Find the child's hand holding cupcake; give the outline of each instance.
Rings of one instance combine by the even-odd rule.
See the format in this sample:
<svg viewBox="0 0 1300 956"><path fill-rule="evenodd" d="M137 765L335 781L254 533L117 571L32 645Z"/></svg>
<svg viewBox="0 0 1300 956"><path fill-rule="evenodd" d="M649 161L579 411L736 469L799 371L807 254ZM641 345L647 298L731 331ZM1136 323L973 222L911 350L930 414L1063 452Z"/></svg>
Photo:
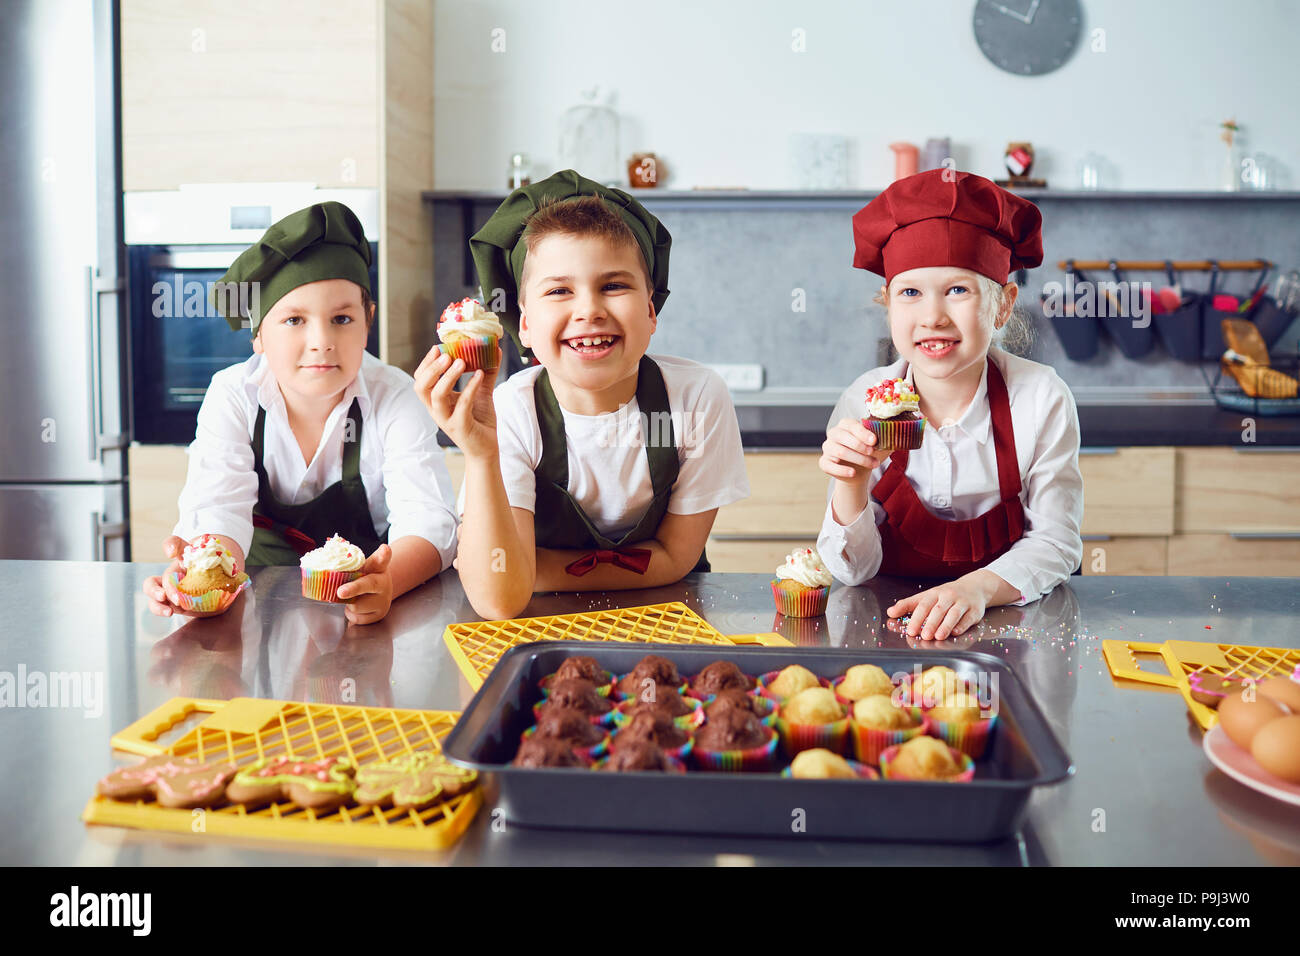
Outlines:
<svg viewBox="0 0 1300 956"><path fill-rule="evenodd" d="M242 555L237 552L237 545L218 535L203 534L190 543L177 536L169 537L164 543L164 551L172 560L162 575L147 578L143 586L152 613L167 616L178 613L194 617L208 617L223 613L232 605L235 599L248 585L249 579L242 567Z"/></svg>

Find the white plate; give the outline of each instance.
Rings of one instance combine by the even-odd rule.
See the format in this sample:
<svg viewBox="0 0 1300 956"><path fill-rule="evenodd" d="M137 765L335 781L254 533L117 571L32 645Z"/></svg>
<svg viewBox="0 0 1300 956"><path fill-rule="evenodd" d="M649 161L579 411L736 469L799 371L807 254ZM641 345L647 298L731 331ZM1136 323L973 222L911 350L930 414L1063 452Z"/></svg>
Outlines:
<svg viewBox="0 0 1300 956"><path fill-rule="evenodd" d="M1289 783L1265 771L1250 754L1230 740L1220 725L1216 724L1203 738L1203 750L1210 761L1223 772L1247 787L1284 802L1300 807L1300 785Z"/></svg>

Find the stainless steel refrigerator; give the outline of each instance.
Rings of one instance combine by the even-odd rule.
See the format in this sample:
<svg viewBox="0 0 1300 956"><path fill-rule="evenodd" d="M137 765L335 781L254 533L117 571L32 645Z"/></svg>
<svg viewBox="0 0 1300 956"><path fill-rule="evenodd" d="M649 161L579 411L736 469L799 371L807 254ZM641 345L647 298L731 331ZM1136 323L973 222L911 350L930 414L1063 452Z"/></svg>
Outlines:
<svg viewBox="0 0 1300 956"><path fill-rule="evenodd" d="M0 558L125 560L127 530L124 266L120 133L119 5L113 0L6 0L0 18L0 295Z"/></svg>

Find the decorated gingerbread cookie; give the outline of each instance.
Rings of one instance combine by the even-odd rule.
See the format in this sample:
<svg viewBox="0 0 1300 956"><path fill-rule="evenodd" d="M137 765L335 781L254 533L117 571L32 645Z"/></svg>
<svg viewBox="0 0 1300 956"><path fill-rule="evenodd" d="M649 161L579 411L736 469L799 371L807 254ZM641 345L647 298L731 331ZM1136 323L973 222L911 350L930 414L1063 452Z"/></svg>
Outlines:
<svg viewBox="0 0 1300 956"><path fill-rule="evenodd" d="M160 806L190 809L218 805L225 797L227 785L238 769L234 765L214 763L206 764L193 759L164 754L149 758L139 764L111 772L97 783L97 793L115 800L130 801L155 798Z"/></svg>
<svg viewBox="0 0 1300 956"><path fill-rule="evenodd" d="M332 811L347 801L356 787L354 766L347 758L331 757L313 760L283 756L260 759L239 771L227 788L227 799L253 808L281 800L288 800L301 807L319 812Z"/></svg>
<svg viewBox="0 0 1300 956"><path fill-rule="evenodd" d="M365 765L358 770L355 800L362 805L386 807L391 806L401 809L422 809L471 789L478 779L475 771L453 765L441 754L423 751Z"/></svg>

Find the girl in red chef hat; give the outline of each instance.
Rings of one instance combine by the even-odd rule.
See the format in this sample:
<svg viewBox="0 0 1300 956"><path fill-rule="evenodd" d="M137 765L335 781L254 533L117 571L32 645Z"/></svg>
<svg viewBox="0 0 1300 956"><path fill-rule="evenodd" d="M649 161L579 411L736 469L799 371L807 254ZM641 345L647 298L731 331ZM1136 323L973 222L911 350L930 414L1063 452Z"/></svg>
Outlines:
<svg viewBox="0 0 1300 956"><path fill-rule="evenodd" d="M880 573L942 581L887 608L890 618L911 614L906 633L940 640L968 629L992 606L1032 602L1068 578L1081 563L1082 480L1078 465L1079 429L1073 394L1053 369L995 347L1012 317L1019 288L1007 279L1012 271L1042 263L1041 214L1034 204L977 175L944 168L899 179L854 216L855 266L880 275L887 281L876 301L885 306L898 362L866 372L842 394L829 426L819 467L834 480L817 547L827 568L841 581L856 585ZM926 424L889 426L887 416L911 402ZM924 440L896 440L904 432Z"/></svg>

